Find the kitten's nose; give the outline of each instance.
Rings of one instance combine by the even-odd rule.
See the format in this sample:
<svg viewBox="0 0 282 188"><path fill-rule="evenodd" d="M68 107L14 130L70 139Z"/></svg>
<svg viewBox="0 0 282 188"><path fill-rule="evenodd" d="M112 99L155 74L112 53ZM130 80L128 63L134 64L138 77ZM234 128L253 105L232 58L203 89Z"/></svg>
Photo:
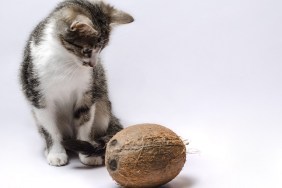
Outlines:
<svg viewBox="0 0 282 188"><path fill-rule="evenodd" d="M82 52L86 57L90 58L92 54L92 49L84 48L82 51Z"/></svg>

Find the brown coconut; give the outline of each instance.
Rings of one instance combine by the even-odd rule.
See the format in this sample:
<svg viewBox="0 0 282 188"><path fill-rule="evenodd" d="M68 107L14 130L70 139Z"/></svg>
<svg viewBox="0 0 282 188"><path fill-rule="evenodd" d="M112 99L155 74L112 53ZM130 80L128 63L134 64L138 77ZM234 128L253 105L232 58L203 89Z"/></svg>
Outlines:
<svg viewBox="0 0 282 188"><path fill-rule="evenodd" d="M174 132L167 128L160 125L152 124L141 124L139 125L131 126L116 134L108 143L106 151L106 161L107 170L115 181L122 186L127 187L145 188L150 187L155 187L163 185L175 178L180 172L183 167L186 160L186 148L183 142Z"/></svg>

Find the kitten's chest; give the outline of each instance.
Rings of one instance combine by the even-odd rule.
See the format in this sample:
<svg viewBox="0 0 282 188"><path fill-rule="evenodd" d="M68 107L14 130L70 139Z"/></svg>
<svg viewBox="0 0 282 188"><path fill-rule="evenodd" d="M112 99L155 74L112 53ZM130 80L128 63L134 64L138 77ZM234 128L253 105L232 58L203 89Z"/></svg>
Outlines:
<svg viewBox="0 0 282 188"><path fill-rule="evenodd" d="M41 79L42 83L42 88L46 98L47 102L52 103L56 103L56 105L74 105L82 99L85 92L91 88L92 76L92 70L74 65L69 66L67 65L59 67L54 67L50 65L46 67L46 70L42 71Z"/></svg>
<svg viewBox="0 0 282 188"><path fill-rule="evenodd" d="M59 106L72 107L69 105L76 105L83 97L84 93L90 89L93 81L93 70L90 68L81 66L76 58L71 54L64 49L61 45L56 42L52 36L50 38L38 46L37 46L32 43L31 48L32 55L36 73L38 74L40 84L39 89L42 93L44 99L47 105L54 104L58 107Z"/></svg>

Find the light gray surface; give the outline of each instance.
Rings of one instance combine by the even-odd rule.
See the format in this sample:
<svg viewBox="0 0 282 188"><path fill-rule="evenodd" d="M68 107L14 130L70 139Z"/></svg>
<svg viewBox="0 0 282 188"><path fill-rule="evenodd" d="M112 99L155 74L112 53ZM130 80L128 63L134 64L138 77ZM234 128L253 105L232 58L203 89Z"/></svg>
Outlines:
<svg viewBox="0 0 282 188"><path fill-rule="evenodd" d="M190 153L199 150L196 154L188 154L186 164L180 175L165 188L254 188L280 188L282 184L282 117L282 90L281 86L282 78L282 0L232 0L228 1L218 0L187 1L149 0L126 0L118 1L110 0L117 7L132 13L136 20L134 24L117 28L113 34L111 44L103 54L109 80L109 84L114 111L126 126L138 123L151 122L163 124L172 129L182 137L189 139L191 143L188 149ZM0 80L1 89L0 98L1 129L0 134L1 152L0 159L1 187L21 188L50 187L113 188L117 187L107 173L105 168L85 168L76 157L72 157L69 165L59 168L48 166L43 155L43 142L37 133L28 107L19 89L17 75L24 44L33 26L51 10L58 1L54 0L44 1L33 0L27 1L4 1L0 7L0 19L1 23L0 40L1 65Z"/></svg>

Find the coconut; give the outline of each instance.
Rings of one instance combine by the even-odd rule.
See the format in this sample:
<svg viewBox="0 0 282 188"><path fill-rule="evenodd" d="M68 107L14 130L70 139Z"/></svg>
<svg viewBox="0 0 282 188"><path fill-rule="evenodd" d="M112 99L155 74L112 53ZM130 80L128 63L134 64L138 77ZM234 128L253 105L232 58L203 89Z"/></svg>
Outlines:
<svg viewBox="0 0 282 188"><path fill-rule="evenodd" d="M160 186L167 183L176 177L182 169L186 160L186 148L184 142L172 131L164 126L153 124L141 124L129 127L116 134L108 143L107 145L105 161L108 172L117 183L125 187L143 188Z"/></svg>

